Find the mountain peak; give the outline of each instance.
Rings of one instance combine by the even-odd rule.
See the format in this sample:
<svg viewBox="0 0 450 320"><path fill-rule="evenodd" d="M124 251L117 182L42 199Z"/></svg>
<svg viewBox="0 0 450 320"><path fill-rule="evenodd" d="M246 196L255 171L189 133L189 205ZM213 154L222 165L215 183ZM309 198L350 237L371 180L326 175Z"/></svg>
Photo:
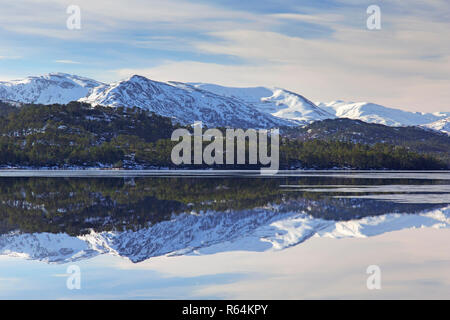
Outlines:
<svg viewBox="0 0 450 320"><path fill-rule="evenodd" d="M24 79L0 82L0 100L9 100L24 103L49 104L60 103L65 104L71 101L77 100L89 94L92 89L103 84L103 83L91 79L65 73L56 72L38 76L30 76Z"/></svg>
<svg viewBox="0 0 450 320"><path fill-rule="evenodd" d="M196 83L191 83L197 88L213 92L217 94L241 100L246 103L251 104L257 109L262 112L269 114L278 118L293 122L298 124L302 124L317 120L321 120L335 117L333 115L321 109L312 102L300 94L282 88L274 87L254 87L246 88L226 87L212 84Z"/></svg>
<svg viewBox="0 0 450 320"><path fill-rule="evenodd" d="M131 76L126 80L128 81L143 80L148 80L152 81L151 80L143 76L136 74L135 74Z"/></svg>
<svg viewBox="0 0 450 320"><path fill-rule="evenodd" d="M76 76L71 74L60 72L51 72L46 75L51 76L69 77L73 77Z"/></svg>
<svg viewBox="0 0 450 320"><path fill-rule="evenodd" d="M158 82L139 75L134 75L127 79L113 84L95 88L89 96L78 100L95 105L103 105L117 107L137 107L149 110L163 116L170 117L183 124L190 124L196 121L201 121L207 126L237 127L246 128L268 128L289 125L293 124L287 120L281 119L259 111L252 105L243 101L217 94L209 91L196 89L193 85L176 82Z"/></svg>

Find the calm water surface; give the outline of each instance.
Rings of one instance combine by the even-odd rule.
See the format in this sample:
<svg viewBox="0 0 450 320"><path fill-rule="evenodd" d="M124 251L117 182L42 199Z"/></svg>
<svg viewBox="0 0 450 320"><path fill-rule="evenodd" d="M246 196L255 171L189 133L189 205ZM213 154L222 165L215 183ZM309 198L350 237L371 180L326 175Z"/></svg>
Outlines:
<svg viewBox="0 0 450 320"><path fill-rule="evenodd" d="M263 298L417 297L413 293L421 294L425 298L440 294L448 298L450 294L449 264L450 216L450 172L401 172L329 171L281 172L275 176L263 176L245 171L224 172L198 171L163 172L159 171L53 171L1 170L0 178L0 298L257 298L263 286L273 288ZM366 267L376 263L386 273L384 289L374 292L366 288ZM81 289L68 290L66 283L68 278L67 268L75 265L80 270Z"/></svg>

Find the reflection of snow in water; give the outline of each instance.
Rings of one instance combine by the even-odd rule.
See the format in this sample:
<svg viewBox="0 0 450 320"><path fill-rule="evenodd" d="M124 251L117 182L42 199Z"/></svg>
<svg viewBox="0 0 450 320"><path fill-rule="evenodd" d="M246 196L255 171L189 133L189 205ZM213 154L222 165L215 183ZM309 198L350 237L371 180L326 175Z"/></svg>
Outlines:
<svg viewBox="0 0 450 320"><path fill-rule="evenodd" d="M281 188L288 191L303 191L321 193L377 193L379 194L342 196L334 196L337 198L347 198L370 199L385 200L400 203L411 203L446 204L450 203L450 185L439 184L437 185L379 185L375 186L363 185L341 185L319 186L295 185L280 185ZM381 193L394 193L392 194L380 194Z"/></svg>
<svg viewBox="0 0 450 320"><path fill-rule="evenodd" d="M373 195L349 196L345 197L339 196L339 198L353 198L364 199L381 200L399 203L403 203L418 204L422 203L435 204L450 204L450 194L375 194Z"/></svg>
<svg viewBox="0 0 450 320"><path fill-rule="evenodd" d="M288 188L295 188L295 190L303 191L318 192L385 192L446 192L450 193L450 184L448 185L440 184L442 185L377 185L373 186L367 185L336 185L318 186L296 185L282 185L279 187Z"/></svg>

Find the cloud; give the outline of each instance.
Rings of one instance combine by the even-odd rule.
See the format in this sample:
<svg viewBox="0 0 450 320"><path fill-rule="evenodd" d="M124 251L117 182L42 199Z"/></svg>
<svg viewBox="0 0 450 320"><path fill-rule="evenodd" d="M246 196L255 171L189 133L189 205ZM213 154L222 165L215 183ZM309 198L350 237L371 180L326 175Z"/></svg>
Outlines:
<svg viewBox="0 0 450 320"><path fill-rule="evenodd" d="M356 101L365 100L416 111L450 111L449 94L445 88L450 86L450 44L445 30L450 30L450 21L435 16L437 7L442 17L450 12L450 6L441 0L432 1L427 5L415 0L413 5L394 0L389 6L382 6L382 31L370 31L365 28L366 7L359 2L343 0L339 2L352 5L327 12L317 11L313 14L287 13L265 14L269 28L260 28L257 21L243 29L241 24L227 30L212 30L207 33L217 41L192 39L189 43L194 51L214 55L228 55L240 59L239 64L233 65L191 60L177 61L166 61L158 66L150 68L128 68L115 70L120 77L134 73L139 73L155 79L212 82L228 85L241 86L270 85L281 86L301 93L315 100L325 100L346 99ZM305 22L328 28L333 31L329 36L314 38L290 35L276 31L275 25L294 21ZM298 25L291 24L292 28Z"/></svg>
<svg viewBox="0 0 450 320"><path fill-rule="evenodd" d="M76 61L70 60L56 60L53 62L57 63L66 64L79 64L81 63Z"/></svg>
<svg viewBox="0 0 450 320"><path fill-rule="evenodd" d="M0 56L0 60L5 60L9 59L10 61L11 59L14 60L23 58L20 56Z"/></svg>
<svg viewBox="0 0 450 320"><path fill-rule="evenodd" d="M2 22L1 27L6 30L18 33L45 36L51 38L69 38L82 33L84 40L95 40L102 39L102 35L108 34L128 29L139 28L143 31L157 28L187 30L213 30L261 18L253 14L220 8L207 4L202 4L179 0L154 0L150 1L130 0L125 4L120 2L114 2L103 0L92 1L88 0L78 0L76 5L80 7L82 28L78 33L66 28L66 21L69 16L66 12L67 7L72 4L71 1L50 0L42 1L22 0L6 4L2 8L0 15ZM120 32L115 34L116 38L121 36ZM39 11L39 15L34 14Z"/></svg>
<svg viewBox="0 0 450 320"><path fill-rule="evenodd" d="M188 82L203 82L242 87L265 86L282 87L304 95L314 101L329 101L340 99L351 101L369 101L407 110L424 112L443 111L450 111L447 101L450 101L450 93L448 89L450 84L448 80L439 80L425 79L418 77L391 78L378 74L369 74L353 72L335 72L324 69L319 70L315 67L306 67L302 65L285 64L259 65L225 65L192 61L168 61L160 65L152 68L121 69L114 70L118 78L125 78L133 74L140 74L152 79L165 81L174 80Z"/></svg>
<svg viewBox="0 0 450 320"><path fill-rule="evenodd" d="M188 81L209 82L234 86L255 86L259 85L280 86L300 93L316 101L323 101L340 99L356 101L369 101L415 111L450 111L449 98L450 78L450 43L442 30L450 30L450 21L430 21L425 17L417 17L398 15L385 15L385 27L380 31L368 31L364 25L356 27L342 23L343 16L330 14L322 15L276 14L271 16L277 19L300 20L322 24L333 29L334 33L329 38L301 38L266 30L240 29L208 32L218 41L192 41L191 46L199 52L220 55L229 55L241 59L241 63L234 65L188 60L180 61L166 61L158 66L150 68L128 68L116 70L117 74L122 77L137 73L154 79Z"/></svg>
<svg viewBox="0 0 450 320"><path fill-rule="evenodd" d="M260 1L260 10L252 9L253 5L230 2L167 0L130 0L125 4L121 2L82 0L76 1L81 9L82 29L74 31L66 29L66 9L73 1L49 0L24 0L5 3L0 12L0 32L4 31L4 46L14 47L16 38L20 39L21 52L27 52L27 46L36 52L36 46L41 46L42 56L48 50L57 56L49 58L54 62L72 64L76 61L55 59L70 55L70 51L80 47L77 57L91 63L90 74L102 78L109 74L112 80L134 73L140 73L157 80L201 81L238 86L270 85L283 87L299 92L314 100L346 99L356 101L367 100L395 107L402 107L420 111L450 111L448 87L450 87L450 43L448 35L450 28L450 5L447 0L409 1L394 0L380 3L382 14L382 30L370 31L366 29L367 7L373 1L339 0L330 1L280 2L275 9L272 3Z"/></svg>

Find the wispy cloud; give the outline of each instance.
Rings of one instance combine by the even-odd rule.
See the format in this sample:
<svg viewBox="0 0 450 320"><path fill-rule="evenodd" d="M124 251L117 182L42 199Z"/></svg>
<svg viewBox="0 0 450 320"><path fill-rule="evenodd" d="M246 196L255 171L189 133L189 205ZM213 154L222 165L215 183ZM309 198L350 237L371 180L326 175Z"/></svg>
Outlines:
<svg viewBox="0 0 450 320"><path fill-rule="evenodd" d="M81 63L76 61L70 60L56 60L53 62L64 64L79 64Z"/></svg>
<svg viewBox="0 0 450 320"><path fill-rule="evenodd" d="M77 0L81 10L82 30L70 30L66 29L67 7L72 1L48 0L43 1L21 0L4 4L0 13L2 46L17 50L0 52L40 52L40 57L31 56L26 69L29 75L42 70L44 59L51 69L56 62L71 72L86 72L103 80L116 80L131 73L141 73L157 80L200 81L239 86L244 85L266 85L281 86L301 93L314 100L348 99L355 101L365 100L420 111L449 111L450 63L450 4L447 0L411 1L394 0L380 3L382 14L382 30L372 31L366 29L367 7L373 0L327 0L283 1L275 4L271 1L239 1L129 0L127 4L102 0ZM9 60L3 70L10 73L24 67ZM76 60L89 61L90 69L86 71L79 62L59 57L72 57L76 49Z"/></svg>
<svg viewBox="0 0 450 320"><path fill-rule="evenodd" d="M326 13L306 14L289 13L268 15L272 21L299 21L311 23L332 29L333 33L326 37L310 38L285 34L268 30L251 28L245 29L236 28L223 31L214 31L207 33L220 41L192 41L191 45L196 51L212 54L224 54L240 58L243 62L233 66L217 63L188 60L178 61L168 61L151 68L125 68L116 70L120 77L134 73L140 73L156 79L188 81L200 81L239 86L264 85L281 86L301 93L315 100L325 100L346 99L356 101L372 101L396 107L402 107L417 111L450 111L450 94L448 90L450 86L450 42L444 30L450 31L450 21L429 19L435 11L423 10L419 13L414 9L411 14L397 14L400 3L394 3L397 7L391 11L387 10L383 11L383 28L379 31L370 31L365 28L365 8L344 8ZM358 16L358 12L362 18L359 25L345 21ZM438 1L433 6L441 4L441 11L450 12L450 6ZM404 12L409 13L406 3ZM433 59L423 57L440 57Z"/></svg>
<svg viewBox="0 0 450 320"><path fill-rule="evenodd" d="M10 60L20 59L23 57L19 56L0 56L0 60Z"/></svg>

